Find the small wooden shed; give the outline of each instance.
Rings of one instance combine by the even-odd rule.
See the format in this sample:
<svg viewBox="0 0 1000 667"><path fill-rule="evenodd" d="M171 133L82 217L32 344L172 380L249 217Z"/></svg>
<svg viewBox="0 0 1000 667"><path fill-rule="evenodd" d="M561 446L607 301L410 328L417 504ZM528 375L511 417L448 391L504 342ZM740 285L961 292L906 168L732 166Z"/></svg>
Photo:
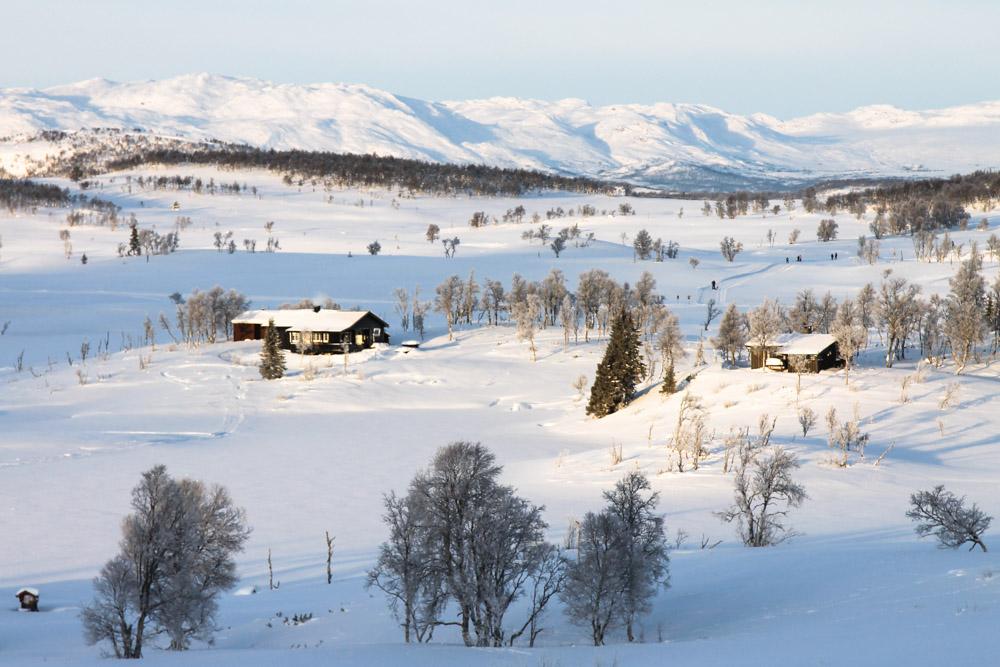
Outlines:
<svg viewBox="0 0 1000 667"><path fill-rule="evenodd" d="M40 595L38 590L33 588L20 588L15 595L19 601L21 610L37 612Z"/></svg>
<svg viewBox="0 0 1000 667"><path fill-rule="evenodd" d="M791 333L780 335L762 347L756 342L747 343L751 368L755 369L765 367L771 370L816 373L826 369L840 367L843 363L835 337L829 334L807 334Z"/></svg>

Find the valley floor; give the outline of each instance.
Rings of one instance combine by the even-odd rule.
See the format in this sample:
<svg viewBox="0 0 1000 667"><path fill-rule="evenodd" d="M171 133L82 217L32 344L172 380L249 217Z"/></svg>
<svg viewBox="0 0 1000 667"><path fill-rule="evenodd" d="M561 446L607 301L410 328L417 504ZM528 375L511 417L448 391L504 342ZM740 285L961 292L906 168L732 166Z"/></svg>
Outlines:
<svg viewBox="0 0 1000 667"><path fill-rule="evenodd" d="M351 665L944 664L987 659L1000 649L1000 564L993 552L944 551L915 536L905 514L911 492L941 483L993 513L1000 511L1000 364L978 363L957 379L950 368L926 369L900 401L902 379L917 372L913 359L882 369L878 341L846 384L842 370L804 376L722 367L708 348L708 365L695 367L693 354L702 326L707 299L751 308L768 296L788 302L805 286L842 299L890 268L932 292L945 290L954 265L914 261L907 239L885 239L881 264L860 265L853 250L865 224L839 215L842 241L769 245L763 237L769 227L783 240L794 227L810 237L820 216L801 213L724 221L700 216L700 201L632 200L638 215L552 221L555 226L578 222L598 240L560 256L519 238L528 223L468 229L472 210L498 214L520 202L530 211L590 202L600 209L618 208L619 198L556 196L520 200L402 199L395 208L388 193L324 192L285 186L271 174L239 173L261 191L261 197L125 191L121 175L105 178L104 193L162 232L172 228L174 199L193 220L174 255L121 259L114 250L125 230L73 227L74 258L65 260L57 234L63 213L0 217L0 324L11 321L0 341L0 588L0 664L83 664L101 662L100 649L84 645L77 611L91 596L90 580L115 549L132 488L143 470L163 462L172 474L225 484L255 530L239 561L241 584L223 598L216 643L180 654L150 649L149 662L192 665ZM690 535L671 555L671 584L643 620L639 643L588 647L586 630L568 624L557 606L549 612L539 648L466 649L452 632L440 632L432 645L407 647L381 596L362 585L385 533L380 520L382 493L401 490L442 444L457 440L481 441L495 451L506 481L544 509L551 540L562 541L569 521L601 506L601 492L632 468L646 472L659 494L669 533ZM394 343L415 335L398 331L391 289L420 285L425 299L448 274L508 280L513 272L538 280L552 268L563 269L572 289L580 272L597 267L632 283L648 269L682 324L689 353L677 375L695 374L685 389L702 398L714 436L711 454L697 471L671 472L667 447L681 397L661 395L655 382L626 410L595 422L572 384L581 374L592 380L605 340L564 343L561 331L550 329L539 335L537 362L511 326L463 328L450 340L436 318L421 349L381 348L344 358L288 356L289 373L282 381L262 381L256 366L259 342L180 345L158 330L155 349L139 347L143 318L173 313L167 294L220 285L245 292L260 307L322 296L372 309L391 323ZM775 441L798 454L809 500L789 517L799 536L773 549L747 549L715 515L731 501L732 476L722 472L720 444L731 428L754 427L763 413L778 417ZM845 469L832 466L823 425L803 438L795 416L798 406L859 416L872 444ZM619 237L644 227L681 245L679 259L637 263ZM214 230L260 239L269 219L282 239L280 253L219 253L211 246ZM463 240L453 260L422 238L430 221ZM23 585L41 589L42 614L16 613L13 592ZM747 247L733 264L719 258L718 240L731 234ZM333 585L326 585L323 570L325 530L336 536ZM111 353L79 360L80 342L111 341ZM952 382L961 384L955 405L941 409L939 400ZM265 560L270 550L280 588L269 591ZM385 251L368 257L363 246L378 237ZM988 230L954 234L982 245ZM624 460L614 465L608 451L621 443ZM286 620L297 614L313 614L304 625ZM722 545L700 550L702 538ZM986 261L990 281L998 264Z"/></svg>

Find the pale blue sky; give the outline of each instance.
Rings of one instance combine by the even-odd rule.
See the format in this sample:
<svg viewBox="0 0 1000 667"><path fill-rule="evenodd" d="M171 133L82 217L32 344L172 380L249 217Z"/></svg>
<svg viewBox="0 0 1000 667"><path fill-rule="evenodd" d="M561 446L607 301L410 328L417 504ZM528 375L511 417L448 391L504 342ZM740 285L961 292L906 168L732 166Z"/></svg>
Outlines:
<svg viewBox="0 0 1000 667"><path fill-rule="evenodd" d="M366 2L283 0L173 0L164 3L141 0L35 0L5 3L0 14L0 87L41 87L96 77L123 80L158 78L199 71L298 83L329 81L365 83L400 94L434 100L504 95L550 99L578 96L595 104L666 101L706 103L739 113L761 111L785 118L818 111L840 111L871 103L889 103L908 108L929 108L1000 98L999 0L771 1L708 0L645 2L510 0L378 0Z"/></svg>

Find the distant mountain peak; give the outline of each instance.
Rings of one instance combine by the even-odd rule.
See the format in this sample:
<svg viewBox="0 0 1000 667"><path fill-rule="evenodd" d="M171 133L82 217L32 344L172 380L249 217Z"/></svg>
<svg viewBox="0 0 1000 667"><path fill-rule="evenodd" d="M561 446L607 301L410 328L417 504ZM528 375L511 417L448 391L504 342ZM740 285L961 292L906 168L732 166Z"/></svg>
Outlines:
<svg viewBox="0 0 1000 667"><path fill-rule="evenodd" d="M707 105L682 103L592 105L583 99L548 101L510 97L434 102L401 96L362 84L330 83L286 84L201 72L160 80L123 82L95 79L42 89L0 89L0 137L17 137L48 130L74 131L98 127L144 130L148 133L197 141L216 140L280 149L303 149L388 155L442 162L479 163L629 180L638 184L695 189L744 183L785 183L827 177L911 175L914 163L931 173L945 174L1000 166L1000 101L928 111L910 111L883 104L866 106L844 113L820 113L784 121L765 114L737 115ZM15 150L7 145L0 157Z"/></svg>

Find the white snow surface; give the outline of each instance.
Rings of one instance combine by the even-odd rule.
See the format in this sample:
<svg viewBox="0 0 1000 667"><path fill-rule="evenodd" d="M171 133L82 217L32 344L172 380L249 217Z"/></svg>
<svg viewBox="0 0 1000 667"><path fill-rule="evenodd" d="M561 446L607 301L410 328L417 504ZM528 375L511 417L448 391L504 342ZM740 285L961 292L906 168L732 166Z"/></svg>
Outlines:
<svg viewBox="0 0 1000 667"><path fill-rule="evenodd" d="M780 335L774 341L769 342L769 346L774 346L781 352L785 354L800 355L817 354L836 342L836 338L832 335L819 333L807 334L788 333ZM752 340L748 345L753 345Z"/></svg>
<svg viewBox="0 0 1000 667"><path fill-rule="evenodd" d="M309 309L252 310L240 314L233 322L238 323L257 324L265 326L273 319L276 326L289 327L293 330L332 331L340 331L349 328L366 315L368 311L346 311L321 308L319 312Z"/></svg>
<svg viewBox="0 0 1000 667"><path fill-rule="evenodd" d="M929 111L908 111L885 105L863 107L847 113L824 113L783 121L762 113L742 116L701 104L620 104L595 107L580 99L549 101L512 98L435 102L400 96L364 85L324 83L307 85L281 84L201 73L164 80L121 83L97 79L37 90L18 88L0 90L0 138L5 138L6 168L16 171L19 163L8 155L27 148L20 142L44 130L80 131L90 128L114 128L192 140L220 140L278 149L303 149L387 155L435 161L520 167L694 189L739 182L790 182L833 177L939 175L1000 166L1000 102L989 102Z"/></svg>
<svg viewBox="0 0 1000 667"><path fill-rule="evenodd" d="M222 597L216 641L179 654L148 647L147 662L174 665L473 665L932 665L989 662L1000 652L1000 530L986 534L989 553L944 550L916 537L905 515L910 492L942 484L994 514L1000 512L1000 366L982 361L957 378L950 366L928 370L900 396L902 381L916 372L915 351L892 369L882 368L877 338L846 386L842 370L803 376L720 366L703 323L707 300L746 309L771 296L787 304L806 286L842 299L890 269L932 293L944 293L956 264L915 262L909 239L883 239L881 263L871 267L854 258L855 239L870 222L839 214L841 239L824 244L812 239L820 214L755 215L722 222L700 215L700 202L632 198L637 215L561 219L597 236L591 247L568 247L557 260L547 248L520 238L530 224L467 225L473 210L497 214L519 204L542 215L551 207L616 209L622 198L556 194L522 199L395 198L399 193L284 186L275 174L180 167L129 172L131 176L188 174L257 186L259 196L143 190L120 174L97 177L93 194L113 199L145 227L173 230L176 199L191 220L174 255L121 259L115 250L129 230L90 226L70 227L73 256L63 255L64 210L0 216L0 527L0 665L107 665L100 648L84 644L78 610L92 596L91 579L115 552L131 489L143 471L161 462L174 474L226 485L254 528L246 551L238 556L240 585ZM601 494L628 470L641 469L658 491L670 536L684 530L691 537L671 554L671 587L657 596L632 645L616 632L602 648L589 647L586 629L568 624L558 603L547 614L538 648L469 649L446 627L428 645L406 646L382 596L362 586L386 532L380 520L382 493L401 490L441 445L459 439L484 442L504 465L502 480L545 509L549 539L560 543L570 519L602 506ZM670 472L667 448L681 395L663 396L653 381L626 410L597 421L588 417L572 383L582 374L591 380L606 341L565 342L558 328L539 333L536 363L512 326L466 326L450 340L436 314L420 350L382 347L344 358L288 354L288 376L265 382L258 374L259 341L179 346L158 326L155 348L141 346L143 320L174 313L168 294L219 285L245 292L259 309L310 298L370 309L388 321L394 340L407 339L392 308L393 288L420 286L425 301L446 276L541 279L557 267L573 287L580 272L599 267L632 284L648 270L681 323L688 354L676 371L707 408L711 452L698 471ZM722 441L732 428L755 427L762 412L778 418L775 442L796 452L809 499L788 517L798 536L775 548L747 549L715 514L732 500L732 475L722 473ZM832 406L844 420L856 410L871 441L864 461L853 453L849 468L832 467L822 425L803 438L795 414L804 405L823 415ZM621 238L642 229L681 245L678 259L637 263ZM222 254L213 249L213 232L233 230L235 239L263 239L270 220L283 251ZM423 237L431 222L463 240L454 259ZM974 211L991 229L953 233L955 242L983 244L1000 222L998 211ZM25 585L41 591L41 613L18 614L12 593ZM324 583L326 530L336 537L333 585ZM717 243L726 234L746 247L732 263L722 260ZM782 240L796 227L805 240L793 246L765 241L768 228ZM265 558L270 549L280 589L268 590ZM699 336L706 336L708 366L693 365ZM939 400L954 381L960 385L955 404L941 409ZM613 466L608 448L618 443L625 459ZM998 263L987 255L983 272L993 281ZM363 250L376 237L384 250L374 258ZM293 626L285 617L313 613L309 623ZM84 339L92 349L86 362L79 357ZM719 547L699 549L703 537Z"/></svg>

